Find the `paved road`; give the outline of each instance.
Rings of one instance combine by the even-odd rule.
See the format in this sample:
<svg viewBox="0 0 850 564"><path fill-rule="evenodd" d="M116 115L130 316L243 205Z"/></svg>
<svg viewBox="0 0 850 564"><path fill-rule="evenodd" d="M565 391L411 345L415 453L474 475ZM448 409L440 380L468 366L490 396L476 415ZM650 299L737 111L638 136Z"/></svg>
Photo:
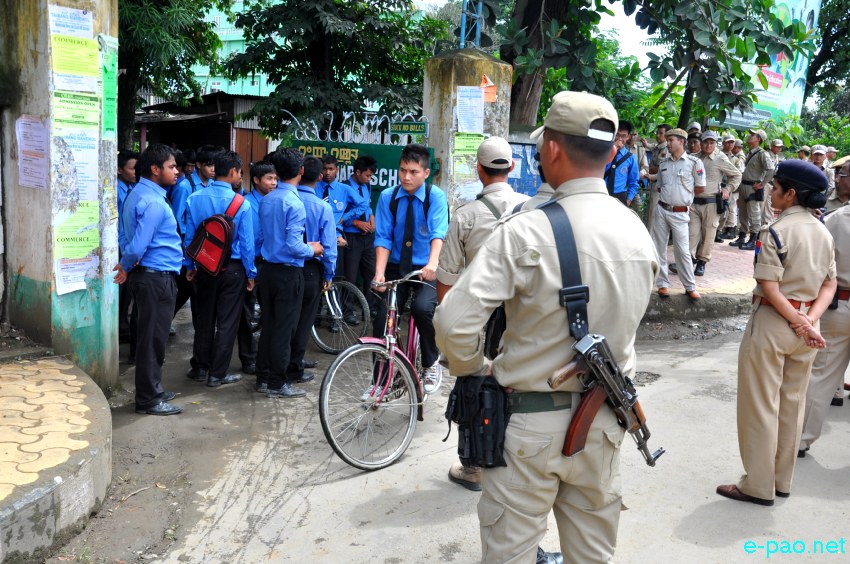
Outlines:
<svg viewBox="0 0 850 564"><path fill-rule="evenodd" d="M307 385L307 399L271 401L253 392L248 382L213 391L189 383L179 382L188 413L164 419L142 418L132 424L182 427L180 441L192 441L186 426L206 436L205 449L196 441L186 445L197 462L192 487L197 493L183 512L176 541L160 559L171 562L438 562L476 562L480 554L475 506L478 496L446 481L446 471L454 459L454 434L448 443L440 442L447 428L442 415L449 384L444 381L442 393L431 398L410 449L397 465L375 473L363 473L342 463L325 443L317 413L317 383ZM847 482L850 451L845 445L850 427L850 407L831 408L825 435L799 465L792 496L769 509L722 499L713 492L717 484L734 482L741 472L735 432L736 355L740 334L730 334L707 341L646 343L639 345L639 370L660 376L640 389L652 432L652 447L664 446L668 450L655 469L646 467L631 441L624 443L621 466L625 495L617 555L618 562L747 562L764 560L767 548L809 551L815 541L839 541L847 535ZM846 555L793 555L793 562L829 559L843 561ZM542 543L548 548L558 546L554 520L550 518L550 529ZM752 539L754 554L745 553L745 543ZM220 448L209 437L221 437ZM205 468L197 460L209 460Z"/></svg>

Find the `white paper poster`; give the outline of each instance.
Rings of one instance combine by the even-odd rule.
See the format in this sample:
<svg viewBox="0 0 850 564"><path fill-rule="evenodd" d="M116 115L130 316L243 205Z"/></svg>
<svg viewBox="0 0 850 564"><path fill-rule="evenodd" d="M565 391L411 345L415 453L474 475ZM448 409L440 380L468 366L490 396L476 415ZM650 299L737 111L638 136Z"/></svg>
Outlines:
<svg viewBox="0 0 850 564"><path fill-rule="evenodd" d="M49 5L49 17L50 33L90 39L94 38L93 15L90 11L76 9L53 5Z"/></svg>
<svg viewBox="0 0 850 564"><path fill-rule="evenodd" d="M48 161L49 139L47 128L43 122L34 116L23 115L16 120L16 135L18 150L18 169L19 185L45 190L48 186Z"/></svg>
<svg viewBox="0 0 850 564"><path fill-rule="evenodd" d="M484 129L484 105L483 90L478 86L457 86L457 107L456 111L457 123L457 131L463 133L483 133Z"/></svg>
<svg viewBox="0 0 850 564"><path fill-rule="evenodd" d="M98 275L97 271L100 259L96 256L89 256L84 258L74 259L62 259L58 260L55 270L56 288L56 294L61 295L72 292L86 289L86 276L87 272L92 271L91 277L95 279Z"/></svg>
<svg viewBox="0 0 850 564"><path fill-rule="evenodd" d="M55 91L54 96L54 136L63 138L73 153L80 200L96 200L98 196L98 177L99 155L98 147L100 128L100 97L93 95L80 93Z"/></svg>

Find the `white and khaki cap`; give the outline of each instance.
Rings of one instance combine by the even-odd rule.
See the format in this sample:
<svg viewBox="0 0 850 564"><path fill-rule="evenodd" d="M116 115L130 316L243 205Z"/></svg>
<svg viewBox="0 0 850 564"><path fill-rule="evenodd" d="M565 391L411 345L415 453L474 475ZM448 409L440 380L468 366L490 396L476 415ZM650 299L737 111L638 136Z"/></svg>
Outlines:
<svg viewBox="0 0 850 564"><path fill-rule="evenodd" d="M510 168L513 161L513 153L510 145L507 140L501 137L493 136L483 141L479 146L477 153L477 162L483 166L494 169L506 169Z"/></svg>
<svg viewBox="0 0 850 564"><path fill-rule="evenodd" d="M819 145L814 145L812 148L812 154L824 154L828 151L825 145L817 144Z"/></svg>
<svg viewBox="0 0 850 564"><path fill-rule="evenodd" d="M771 142L771 146L774 147L784 147L784 142L780 139L775 139Z"/></svg>
<svg viewBox="0 0 850 564"><path fill-rule="evenodd" d="M585 137L605 141L613 141L616 131L607 131L591 128L593 122L600 119L611 122L612 130L616 130L619 121L617 113L612 104L605 98L585 92L561 91L552 98L552 104L546 115L543 126L534 131L531 136L532 141L537 141L545 129L550 129L561 133L578 137Z"/></svg>

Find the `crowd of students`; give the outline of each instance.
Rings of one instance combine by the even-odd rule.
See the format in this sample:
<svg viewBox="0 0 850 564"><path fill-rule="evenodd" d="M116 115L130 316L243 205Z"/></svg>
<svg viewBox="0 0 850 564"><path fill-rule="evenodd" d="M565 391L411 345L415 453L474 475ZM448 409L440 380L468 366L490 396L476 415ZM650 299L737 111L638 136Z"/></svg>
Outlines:
<svg viewBox="0 0 850 564"><path fill-rule="evenodd" d="M329 288L336 275L359 284L370 301L375 336L383 336L386 307L378 295L370 291L370 283L421 269L424 284L415 288L412 311L420 331L426 392L438 388L441 376L432 320L436 304L435 271L448 224L448 205L445 192L425 182L430 173L428 149L414 143L403 148L399 168L400 186L383 190L373 211L371 178L378 168L374 157L359 156L346 183L338 181L339 163L332 155L320 160L283 146L250 166L251 189L243 190L243 161L237 153L211 146L185 152L154 143L141 154L122 150L118 157L118 223L120 258L115 279L120 285L120 339L130 342L130 361L136 364L136 411L163 416L180 413L183 407L169 403L175 395L163 389L161 372L168 334L174 334L173 317L189 300L195 337L187 376L212 388L241 381L243 374L256 375L256 390L270 398L298 398L307 393L296 385L314 380L315 375L306 370L316 365L304 359L307 343L323 290ZM233 239L221 271L215 275L197 266L186 250L205 220L228 211L232 204ZM252 335L252 324L256 301L260 302L263 328L258 343ZM238 345L242 373L229 372L233 348Z"/></svg>

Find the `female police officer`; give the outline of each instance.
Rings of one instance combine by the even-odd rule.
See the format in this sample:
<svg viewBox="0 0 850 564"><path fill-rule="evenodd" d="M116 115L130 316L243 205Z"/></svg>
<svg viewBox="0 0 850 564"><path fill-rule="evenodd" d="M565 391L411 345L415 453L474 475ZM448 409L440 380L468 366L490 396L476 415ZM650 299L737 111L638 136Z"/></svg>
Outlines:
<svg viewBox="0 0 850 564"><path fill-rule="evenodd" d="M789 497L804 413L805 392L816 350L827 345L820 333L818 320L830 303L836 287L833 239L827 230L808 210L822 207L826 200L827 179L812 163L791 159L779 164L773 180L772 198L774 209L781 214L771 226L762 229L756 249L754 275L757 281L753 297L753 310L739 350L737 418L740 454L746 472L738 484L717 486L717 494L731 499L769 506L774 505L774 496Z"/></svg>

